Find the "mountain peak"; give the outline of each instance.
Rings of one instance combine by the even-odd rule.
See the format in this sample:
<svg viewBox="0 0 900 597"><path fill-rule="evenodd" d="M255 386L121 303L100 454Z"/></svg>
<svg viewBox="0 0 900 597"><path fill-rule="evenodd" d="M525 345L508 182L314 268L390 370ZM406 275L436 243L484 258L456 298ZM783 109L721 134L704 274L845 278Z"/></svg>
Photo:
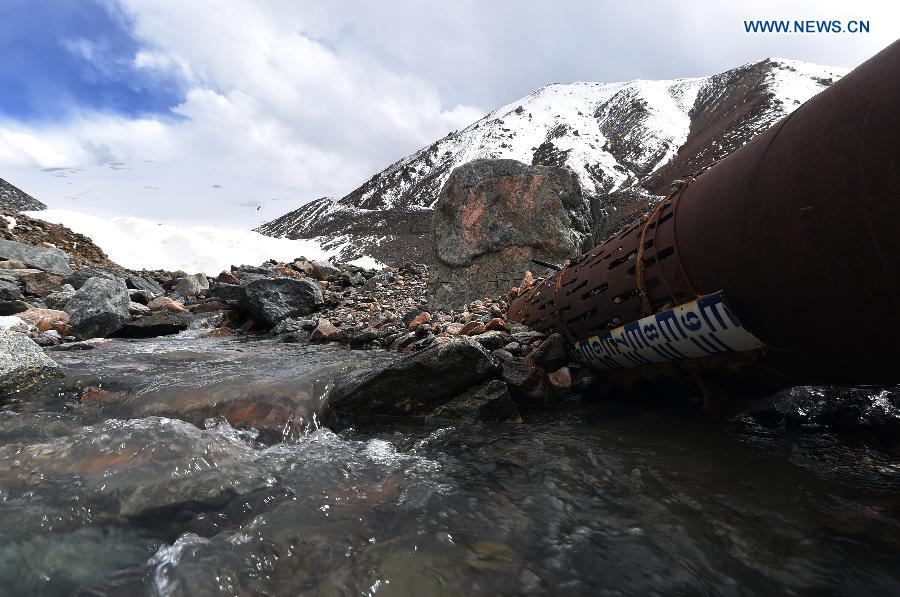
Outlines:
<svg viewBox="0 0 900 597"><path fill-rule="evenodd" d="M387 167L340 200L318 200L257 229L264 234L333 242L327 235L351 227L355 232L340 236L350 254L367 251L383 261L419 257L418 253L401 255L389 248L393 238L391 218L400 218L406 236L427 234L429 218L412 213L431 209L444 182L455 168L476 159L513 159L527 164L570 167L578 177L595 215L596 234L602 236L654 200L674 179L708 166L732 152L846 73L844 69L779 58L768 58L711 76L662 80L638 80L611 83L595 82L554 83L543 86L527 96L500 107L461 130L453 132ZM372 222L375 213L385 227L360 226L360 221Z"/></svg>

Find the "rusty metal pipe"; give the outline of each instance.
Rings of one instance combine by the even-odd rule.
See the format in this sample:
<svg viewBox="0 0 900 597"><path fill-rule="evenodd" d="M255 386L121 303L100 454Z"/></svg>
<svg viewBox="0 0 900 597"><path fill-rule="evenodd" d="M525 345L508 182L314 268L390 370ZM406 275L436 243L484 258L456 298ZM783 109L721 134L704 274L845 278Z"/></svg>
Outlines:
<svg viewBox="0 0 900 597"><path fill-rule="evenodd" d="M764 356L765 368L795 383L883 384L900 382L900 304L900 40L889 46L661 203L653 214L577 258L571 265L513 301L509 316L539 330L559 330L576 342L602 336L645 317L668 312L699 297L715 295L756 342L754 349Z"/></svg>

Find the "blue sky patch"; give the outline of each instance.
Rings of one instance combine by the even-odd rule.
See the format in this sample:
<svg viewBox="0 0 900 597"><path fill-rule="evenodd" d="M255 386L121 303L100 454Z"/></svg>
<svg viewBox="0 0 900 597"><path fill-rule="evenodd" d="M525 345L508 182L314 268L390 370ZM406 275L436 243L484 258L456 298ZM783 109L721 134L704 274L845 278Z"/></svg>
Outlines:
<svg viewBox="0 0 900 597"><path fill-rule="evenodd" d="M182 101L185 86L177 79L133 67L134 56L141 46L131 35L131 24L125 15L94 0L2 0L0 7L0 116L24 122L64 120L77 111L102 111L133 117L151 114L172 116L168 109Z"/></svg>

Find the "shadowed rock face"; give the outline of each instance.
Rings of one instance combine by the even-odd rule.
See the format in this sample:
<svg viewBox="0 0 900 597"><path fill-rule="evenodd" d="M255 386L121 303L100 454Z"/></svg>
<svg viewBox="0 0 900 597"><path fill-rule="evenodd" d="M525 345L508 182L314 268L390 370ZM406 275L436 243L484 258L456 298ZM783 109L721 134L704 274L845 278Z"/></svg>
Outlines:
<svg viewBox="0 0 900 597"><path fill-rule="evenodd" d="M31 196L8 182L0 178L0 209L8 209L16 211L36 211L46 209L46 205Z"/></svg>
<svg viewBox="0 0 900 597"><path fill-rule="evenodd" d="M432 219L432 247L430 293L433 307L457 306L505 291L519 282L525 271L534 267L530 260L534 258L552 262L561 262L578 254L589 243L590 217L576 176L569 169L527 165L513 160L477 160L454 170L440 194Z"/></svg>

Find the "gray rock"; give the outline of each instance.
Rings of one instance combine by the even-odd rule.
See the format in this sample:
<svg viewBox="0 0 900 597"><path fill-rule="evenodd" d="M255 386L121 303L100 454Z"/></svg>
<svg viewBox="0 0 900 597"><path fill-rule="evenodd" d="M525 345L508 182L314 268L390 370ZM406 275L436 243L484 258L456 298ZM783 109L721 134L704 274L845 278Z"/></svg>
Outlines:
<svg viewBox="0 0 900 597"><path fill-rule="evenodd" d="M241 286L236 284L214 283L207 293L207 297L214 298L226 303L233 304L239 303L241 294ZM258 279L265 279L264 277Z"/></svg>
<svg viewBox="0 0 900 597"><path fill-rule="evenodd" d="M394 283L395 277L393 273L389 272L384 272L375 275L368 279L363 286L365 290L375 290L378 284L387 285Z"/></svg>
<svg viewBox="0 0 900 597"><path fill-rule="evenodd" d="M187 329L193 319L189 314L181 313L174 313L167 311L159 311L147 316L124 324L121 328L114 332L110 336L124 338L145 338L176 334Z"/></svg>
<svg viewBox="0 0 900 597"><path fill-rule="evenodd" d="M21 293L21 288L16 284L12 282L0 281L0 301L16 301L20 299Z"/></svg>
<svg viewBox="0 0 900 597"><path fill-rule="evenodd" d="M59 310L64 310L67 303L74 295L76 291L70 284L64 284L60 289L45 296L44 300L48 308Z"/></svg>
<svg viewBox="0 0 900 597"><path fill-rule="evenodd" d="M317 320L294 318L287 318L274 326L270 332L274 335L289 334L301 332L301 331L310 332L315 329L318 323Z"/></svg>
<svg viewBox="0 0 900 597"><path fill-rule="evenodd" d="M82 267L64 278L61 283L70 285L76 290L81 288L85 282L91 278L102 278L112 280L124 280L123 276L108 268L96 267Z"/></svg>
<svg viewBox="0 0 900 597"><path fill-rule="evenodd" d="M0 301L0 316L8 316L23 312L31 308L29 304L23 301L18 300L14 301Z"/></svg>
<svg viewBox="0 0 900 597"><path fill-rule="evenodd" d="M509 336L503 332L498 330L493 330L470 337L488 350L495 350L501 348L507 344L509 340Z"/></svg>
<svg viewBox="0 0 900 597"><path fill-rule="evenodd" d="M162 286L153 279L145 276L141 276L129 273L125 275L126 284L129 289L140 290L145 291L152 295L151 299L164 294L164 290Z"/></svg>
<svg viewBox="0 0 900 597"><path fill-rule="evenodd" d="M209 290L210 286L209 281L205 274L198 273L193 275L189 275L182 278L172 291L172 296L178 300L184 301L194 299Z"/></svg>
<svg viewBox="0 0 900 597"><path fill-rule="evenodd" d="M367 281L365 277L360 274L355 274L349 278L350 284L354 286L363 286Z"/></svg>
<svg viewBox="0 0 900 597"><path fill-rule="evenodd" d="M11 330L2 330L0 334L0 400L37 382L42 376L57 373L59 369L58 365L44 353L42 349L25 334Z"/></svg>
<svg viewBox="0 0 900 597"><path fill-rule="evenodd" d="M88 279L67 303L65 310L70 316L71 333L78 338L84 339L106 336L114 332L131 320L129 309L130 302L128 292L123 279L110 279L97 277Z"/></svg>
<svg viewBox="0 0 900 597"><path fill-rule="evenodd" d="M36 247L0 238L0 259L20 261L30 268L35 268L43 271L65 276L72 273L69 263L68 255L63 251L57 248Z"/></svg>
<svg viewBox="0 0 900 597"><path fill-rule="evenodd" d="M332 277L338 276L341 274L341 270L337 267L328 262L315 260L311 262L313 267L309 275L318 280L326 280Z"/></svg>
<svg viewBox="0 0 900 597"><path fill-rule="evenodd" d="M526 331L522 332L511 333L511 339L521 344L521 345L526 346L537 340L542 340L546 338L546 334L536 331Z"/></svg>
<svg viewBox="0 0 900 597"><path fill-rule="evenodd" d="M357 373L337 382L328 395L325 414L338 426L346 422L363 422L384 417L422 417L474 385L492 377L498 372L497 365L481 345L466 339L454 339L434 345L387 365Z"/></svg>
<svg viewBox="0 0 900 597"><path fill-rule="evenodd" d="M530 353L529 357L534 363L548 371L553 371L565 365L568 361L567 348L567 342L563 336L557 332L547 337L542 344Z"/></svg>
<svg viewBox="0 0 900 597"><path fill-rule="evenodd" d="M272 326L285 318L309 315L318 309L324 303L322 291L316 283L306 279L282 278L267 278L253 281L241 287L241 307L257 319Z"/></svg>
<svg viewBox="0 0 900 597"><path fill-rule="evenodd" d="M138 303L142 305L147 305L155 296L153 293L146 290L140 289L128 289L129 297L132 302Z"/></svg>
<svg viewBox="0 0 900 597"><path fill-rule="evenodd" d="M134 301L130 301L129 306L129 313L134 316L147 316L151 315L152 311L145 305Z"/></svg>

